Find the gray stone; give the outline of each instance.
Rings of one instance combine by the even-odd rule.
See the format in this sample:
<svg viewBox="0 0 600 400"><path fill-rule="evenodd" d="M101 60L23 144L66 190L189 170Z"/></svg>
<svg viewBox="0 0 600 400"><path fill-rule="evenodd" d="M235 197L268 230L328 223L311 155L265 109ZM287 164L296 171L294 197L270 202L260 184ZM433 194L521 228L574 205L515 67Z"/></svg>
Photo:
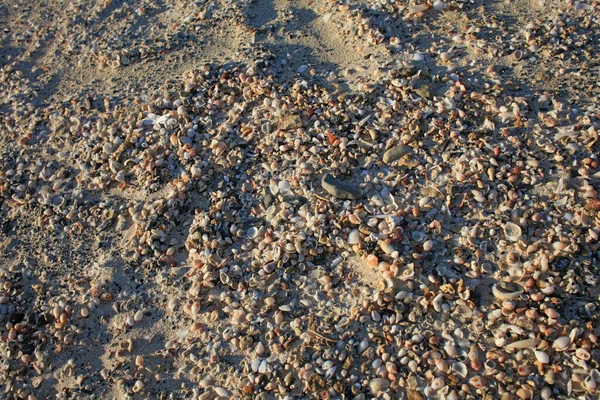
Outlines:
<svg viewBox="0 0 600 400"><path fill-rule="evenodd" d="M356 199L360 197L360 193L355 189L341 182L336 179L330 174L325 174L322 179L321 183L324 190L336 197L342 199Z"/></svg>

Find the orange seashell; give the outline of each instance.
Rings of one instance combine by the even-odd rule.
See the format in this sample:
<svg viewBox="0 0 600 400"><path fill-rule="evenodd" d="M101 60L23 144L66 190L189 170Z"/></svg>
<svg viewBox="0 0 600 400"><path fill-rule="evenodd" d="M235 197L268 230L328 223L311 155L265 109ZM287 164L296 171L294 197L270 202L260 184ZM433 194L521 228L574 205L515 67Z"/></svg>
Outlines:
<svg viewBox="0 0 600 400"><path fill-rule="evenodd" d="M377 256L373 254L370 254L366 256L365 261L369 267L373 268L377 268L379 264L379 261Z"/></svg>

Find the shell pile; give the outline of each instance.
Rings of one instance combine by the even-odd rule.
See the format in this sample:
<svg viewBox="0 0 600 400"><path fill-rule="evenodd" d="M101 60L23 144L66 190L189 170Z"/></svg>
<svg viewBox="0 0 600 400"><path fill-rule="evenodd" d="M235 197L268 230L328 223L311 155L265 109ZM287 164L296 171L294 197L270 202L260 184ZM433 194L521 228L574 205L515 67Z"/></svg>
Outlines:
<svg viewBox="0 0 600 400"><path fill-rule="evenodd" d="M515 64L562 53L565 68L572 68L599 35L600 8L592 2L567 2L554 20L538 9L536 18L519 32L482 5L463 1L399 2L366 0L313 5L321 24L330 24L353 45L393 59L369 79L359 76L347 87L304 64L286 76L268 49L270 27L241 28L268 38L241 62L206 63L177 74L177 79L156 90L139 85L131 92L114 87L115 95L79 91L60 102L58 95L43 100L37 78L26 75L22 59L3 63L0 79L0 384L6 398L248 398L523 399L596 398L600 384L599 301L600 170L598 166L600 103L585 96L567 99L537 86L522 88L495 69L457 61L482 52ZM75 4L64 10L74 27L59 36L56 25L30 33L13 28L13 41L37 46L49 41L69 54L88 53L90 68L137 68L184 43L220 21L258 21L248 2L222 9L207 5L168 25L173 31L164 37L123 28L128 40L145 44L136 49L119 49L115 36L102 37L99 22L109 14L118 24L148 18L157 23L175 14L159 14L160 2L142 1L137 9L107 1L87 12ZM439 24L451 17L465 19L451 35L424 49L414 31ZM294 21L284 8L276 8L277 21ZM95 46L86 41L81 32L99 36ZM515 41L494 41L491 36L514 35Z"/></svg>

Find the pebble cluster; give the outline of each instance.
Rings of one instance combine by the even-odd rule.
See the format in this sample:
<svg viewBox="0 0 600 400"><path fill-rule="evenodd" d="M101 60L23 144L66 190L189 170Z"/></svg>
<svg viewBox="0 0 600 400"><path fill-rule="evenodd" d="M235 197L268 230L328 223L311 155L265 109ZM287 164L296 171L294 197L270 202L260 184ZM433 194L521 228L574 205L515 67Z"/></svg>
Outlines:
<svg viewBox="0 0 600 400"><path fill-rule="evenodd" d="M564 97L558 92L505 78L500 67L455 63L463 53L487 55L535 68L539 58L558 58L573 75L598 68L597 47L600 8L594 2L560 2L563 8L519 28L485 10L486 5L463 1L399 2L328 2L323 18L379 54L397 58L370 80L358 83L355 90L340 90L329 73L320 80L307 66L286 80L275 74L273 64L262 58L241 63L207 64L187 70L176 85L161 91L100 98L80 95L39 106L32 81L15 63L2 65L0 82L0 388L6 398L275 398L538 399L597 398L600 381L599 261L600 247L599 149L600 111L596 87ZM478 16L426 50L407 43L392 29L423 29L450 14L468 13ZM108 57L94 68L124 68L144 56L122 51L112 67ZM222 14L216 9L198 17L204 21ZM143 2L136 14L151 12L151 2ZM101 17L110 0L95 11Z"/></svg>

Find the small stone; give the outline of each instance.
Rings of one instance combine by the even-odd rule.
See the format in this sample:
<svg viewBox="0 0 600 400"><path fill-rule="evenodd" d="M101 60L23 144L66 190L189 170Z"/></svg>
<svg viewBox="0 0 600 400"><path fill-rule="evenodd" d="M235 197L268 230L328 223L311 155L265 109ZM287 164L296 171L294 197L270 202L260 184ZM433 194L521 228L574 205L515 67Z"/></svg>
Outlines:
<svg viewBox="0 0 600 400"><path fill-rule="evenodd" d="M427 98L427 99L431 98L431 91L429 86L427 85L422 85L422 86L413 90L413 92L423 98Z"/></svg>
<svg viewBox="0 0 600 400"><path fill-rule="evenodd" d="M433 4L433 9L438 12L443 10L445 7L446 6L444 2L440 0L436 0Z"/></svg>
<svg viewBox="0 0 600 400"><path fill-rule="evenodd" d="M407 396L409 400L423 400L423 398L420 393L414 390L410 390L410 388L407 392Z"/></svg>
<svg viewBox="0 0 600 400"><path fill-rule="evenodd" d="M360 197L360 193L353 188L341 182L336 179L330 174L326 174L322 179L321 183L324 190L336 197L342 199L356 199Z"/></svg>
<svg viewBox="0 0 600 400"><path fill-rule="evenodd" d="M382 159L385 163L389 165L403 157L408 154L412 151L410 147L402 145L400 145L391 148L385 152Z"/></svg>

